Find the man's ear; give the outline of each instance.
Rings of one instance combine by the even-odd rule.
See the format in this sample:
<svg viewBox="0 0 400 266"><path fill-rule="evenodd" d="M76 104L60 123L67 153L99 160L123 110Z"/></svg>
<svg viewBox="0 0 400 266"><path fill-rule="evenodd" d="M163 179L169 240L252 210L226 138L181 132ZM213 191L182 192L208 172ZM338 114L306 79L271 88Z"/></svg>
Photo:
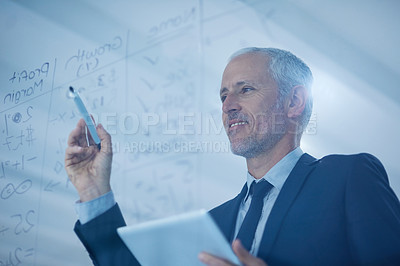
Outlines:
<svg viewBox="0 0 400 266"><path fill-rule="evenodd" d="M308 93L307 89L303 86L302 85L298 85L294 87L293 87L289 95L287 105L288 110L287 115L290 118L296 118L300 116L303 112L305 108L308 97Z"/></svg>

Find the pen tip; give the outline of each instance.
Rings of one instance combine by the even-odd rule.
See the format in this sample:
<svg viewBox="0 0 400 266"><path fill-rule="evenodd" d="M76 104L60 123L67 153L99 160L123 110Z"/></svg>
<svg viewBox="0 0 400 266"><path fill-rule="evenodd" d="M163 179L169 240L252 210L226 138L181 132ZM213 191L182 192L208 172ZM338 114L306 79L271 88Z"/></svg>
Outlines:
<svg viewBox="0 0 400 266"><path fill-rule="evenodd" d="M74 89L71 85L69 88L69 90L73 93L74 93Z"/></svg>

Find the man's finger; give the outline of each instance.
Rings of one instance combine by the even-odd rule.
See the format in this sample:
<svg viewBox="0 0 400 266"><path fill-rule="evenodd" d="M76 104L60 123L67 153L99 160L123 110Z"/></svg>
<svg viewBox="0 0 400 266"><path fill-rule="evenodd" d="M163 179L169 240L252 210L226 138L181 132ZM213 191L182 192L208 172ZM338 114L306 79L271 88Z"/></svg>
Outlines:
<svg viewBox="0 0 400 266"><path fill-rule="evenodd" d="M67 167L71 165L77 164L81 162L92 155L94 151L94 149L90 147L88 147L84 148L79 146L70 146L66 148L65 157L65 167Z"/></svg>
<svg viewBox="0 0 400 266"><path fill-rule="evenodd" d="M201 252L198 256L199 260L203 263L209 266L233 266L235 265L226 260L221 258L217 257L205 252Z"/></svg>
<svg viewBox="0 0 400 266"><path fill-rule="evenodd" d="M70 135L69 133L68 141L67 142L68 146L72 146L77 145L83 147L87 146L85 128L86 125L83 119L80 119L75 129L71 131Z"/></svg>
<svg viewBox="0 0 400 266"><path fill-rule="evenodd" d="M252 255L244 248L239 239L237 239L232 243L232 247L234 252L238 258L244 265L261 266L266 266L267 264L259 258L255 257Z"/></svg>
<svg viewBox="0 0 400 266"><path fill-rule="evenodd" d="M97 128L96 126L96 131L100 139L101 143L101 152L110 153L112 152L112 145L111 138L110 134L106 131L102 125L103 124L98 124Z"/></svg>
<svg viewBox="0 0 400 266"><path fill-rule="evenodd" d="M252 255L244 248L240 241L241 240L236 239L232 244L232 247L235 253L238 257L240 261L244 261L243 260L248 258L248 257Z"/></svg>

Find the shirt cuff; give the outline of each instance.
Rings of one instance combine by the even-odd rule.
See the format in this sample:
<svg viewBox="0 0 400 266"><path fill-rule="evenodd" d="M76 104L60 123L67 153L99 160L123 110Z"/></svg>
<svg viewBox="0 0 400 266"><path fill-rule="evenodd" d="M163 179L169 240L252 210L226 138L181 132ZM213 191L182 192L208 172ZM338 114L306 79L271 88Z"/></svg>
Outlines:
<svg viewBox="0 0 400 266"><path fill-rule="evenodd" d="M82 202L78 201L75 204L75 210L78 216L78 218L81 224L84 224L99 216L104 213L108 210L110 209L116 204L113 193L114 192L110 191L105 194L99 197L92 200L86 202Z"/></svg>

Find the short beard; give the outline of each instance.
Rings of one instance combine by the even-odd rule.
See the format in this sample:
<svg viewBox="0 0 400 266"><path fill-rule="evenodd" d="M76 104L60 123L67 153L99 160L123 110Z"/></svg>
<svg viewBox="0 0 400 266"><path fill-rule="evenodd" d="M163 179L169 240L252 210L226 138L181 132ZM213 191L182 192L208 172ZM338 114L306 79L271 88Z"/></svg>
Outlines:
<svg viewBox="0 0 400 266"><path fill-rule="evenodd" d="M271 107L265 114L261 116L266 118L258 128L256 128L254 132L248 136L240 140L240 142L235 145L231 145L231 149L233 154L241 156L247 159L256 157L262 154L268 153L282 138L286 134L288 127L288 123L287 119L283 115L283 104L278 100L276 104Z"/></svg>

